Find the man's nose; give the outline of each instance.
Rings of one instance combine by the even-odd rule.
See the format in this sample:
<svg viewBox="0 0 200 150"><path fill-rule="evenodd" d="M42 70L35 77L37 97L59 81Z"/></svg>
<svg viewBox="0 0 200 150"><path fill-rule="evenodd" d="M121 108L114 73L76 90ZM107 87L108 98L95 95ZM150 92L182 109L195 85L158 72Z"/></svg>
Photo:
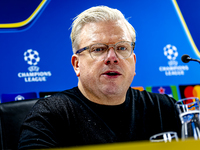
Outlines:
<svg viewBox="0 0 200 150"><path fill-rule="evenodd" d="M117 64L119 61L119 59L113 47L109 48L109 49L107 53L107 55L104 61L106 65L107 64L114 64L112 63Z"/></svg>

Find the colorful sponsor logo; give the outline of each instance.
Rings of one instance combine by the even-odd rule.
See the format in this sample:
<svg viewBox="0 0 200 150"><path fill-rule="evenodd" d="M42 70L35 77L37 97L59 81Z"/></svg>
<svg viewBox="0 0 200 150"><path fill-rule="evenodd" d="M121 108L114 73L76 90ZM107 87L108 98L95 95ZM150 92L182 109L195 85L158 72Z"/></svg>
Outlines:
<svg viewBox="0 0 200 150"><path fill-rule="evenodd" d="M174 6L180 20L187 36L190 43L194 51L198 57L200 57L200 53L198 48L200 48L200 44L199 41L200 37L199 32L200 34L200 27L199 29L200 23L200 18L199 20L200 15L199 10L200 5L199 0L190 1L176 0L172 0Z"/></svg>
<svg viewBox="0 0 200 150"><path fill-rule="evenodd" d="M200 99L200 85L179 85L179 87L181 99L186 98L192 97L196 97Z"/></svg>
<svg viewBox="0 0 200 150"><path fill-rule="evenodd" d="M29 27L30 24L35 20L39 13L40 13L50 0L36 0L32 1L22 0L18 1L14 0L10 0L8 1L0 1L0 32L13 31L18 31L23 29Z"/></svg>
<svg viewBox="0 0 200 150"><path fill-rule="evenodd" d="M137 86L139 87L131 87L134 89L141 91L143 91L145 89L141 86Z"/></svg>
<svg viewBox="0 0 200 150"><path fill-rule="evenodd" d="M171 97L172 97L177 100L179 99L178 96L177 90L176 86L148 86L150 87L146 87L146 91L148 91L154 93L166 94Z"/></svg>
<svg viewBox="0 0 200 150"><path fill-rule="evenodd" d="M164 46L163 51L164 57L165 55L168 60L168 65L160 66L159 69L160 72L164 72L166 76L181 76L185 74L186 73L184 72L189 70L189 67L186 65L178 65L178 61L176 61L176 59L178 55L178 51L176 46L170 44L166 44L168 45Z"/></svg>

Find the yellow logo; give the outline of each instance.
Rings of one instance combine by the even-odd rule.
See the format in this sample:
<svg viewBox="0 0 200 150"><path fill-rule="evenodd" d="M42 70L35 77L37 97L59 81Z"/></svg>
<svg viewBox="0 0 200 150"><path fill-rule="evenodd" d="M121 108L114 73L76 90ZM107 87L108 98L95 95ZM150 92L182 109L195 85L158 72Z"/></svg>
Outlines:
<svg viewBox="0 0 200 150"><path fill-rule="evenodd" d="M26 25L32 21L43 7L47 1L48 0L41 0L41 1L37 7L29 17L24 20L20 22L10 23L0 23L0 28L18 28Z"/></svg>
<svg viewBox="0 0 200 150"><path fill-rule="evenodd" d="M188 38L191 44L191 45L198 57L200 57L200 53L192 37L187 25L180 9L178 4L176 0L172 0L174 6L176 10L182 24Z"/></svg>

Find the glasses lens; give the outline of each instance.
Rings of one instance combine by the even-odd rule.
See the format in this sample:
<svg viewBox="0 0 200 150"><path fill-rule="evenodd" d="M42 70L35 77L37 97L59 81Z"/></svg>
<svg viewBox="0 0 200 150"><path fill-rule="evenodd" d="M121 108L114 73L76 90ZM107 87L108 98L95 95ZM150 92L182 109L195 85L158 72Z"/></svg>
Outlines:
<svg viewBox="0 0 200 150"><path fill-rule="evenodd" d="M93 59L100 60L104 59L106 57L106 53L108 48L108 46L104 44L93 44L95 45L91 45L90 50L90 54Z"/></svg>
<svg viewBox="0 0 200 150"><path fill-rule="evenodd" d="M122 41L124 42L120 42L115 45L115 49L118 56L123 59L126 58L127 58L131 55L133 47L132 46L131 42Z"/></svg>

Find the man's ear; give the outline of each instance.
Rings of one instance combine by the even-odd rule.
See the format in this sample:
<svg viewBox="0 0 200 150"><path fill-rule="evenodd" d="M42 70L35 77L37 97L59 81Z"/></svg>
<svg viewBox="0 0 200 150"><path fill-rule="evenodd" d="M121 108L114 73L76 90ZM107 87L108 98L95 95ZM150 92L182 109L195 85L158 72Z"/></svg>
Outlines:
<svg viewBox="0 0 200 150"><path fill-rule="evenodd" d="M135 66L136 67L136 55L134 53L134 56ZM136 72L134 72L134 77L136 74ZM136 68L135 68L135 69L136 69Z"/></svg>
<svg viewBox="0 0 200 150"><path fill-rule="evenodd" d="M72 54L71 62L75 72L78 78L80 76L80 72L79 63L79 58L75 53L73 56Z"/></svg>

